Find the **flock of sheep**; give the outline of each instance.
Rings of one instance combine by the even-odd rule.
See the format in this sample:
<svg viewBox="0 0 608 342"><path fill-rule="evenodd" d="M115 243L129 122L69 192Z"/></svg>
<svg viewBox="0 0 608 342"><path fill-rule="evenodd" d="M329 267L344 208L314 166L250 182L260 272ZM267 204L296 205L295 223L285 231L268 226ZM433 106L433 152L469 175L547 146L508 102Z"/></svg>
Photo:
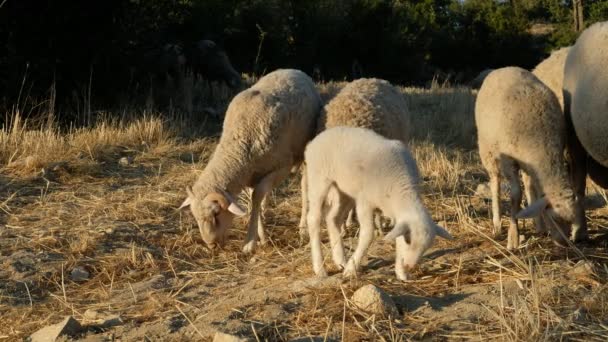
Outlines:
<svg viewBox="0 0 608 342"><path fill-rule="evenodd" d="M408 150L410 115L403 95L387 81L376 79L359 79L348 84L324 106L311 78L301 71L281 68L265 76L250 88L239 93L228 106L219 143L209 163L192 187L187 187L187 197L180 208L190 207L205 243L211 248L224 244L233 217L247 214L234 198L245 188L253 188L248 231L242 252L251 253L266 239L261 213L267 195L302 164L302 214L299 226L303 234L308 230L311 248L313 270L317 276L325 276L321 247L320 230L322 218L326 221L334 263L343 269L343 276L354 277L373 238L379 215L389 218L393 227L383 238L396 241L395 275L402 280L409 279L408 271L417 264L436 236L452 240L450 233L435 223L424 205L419 191L420 177L416 162ZM509 250L519 246L518 218L534 218L537 232L549 232L556 243L565 244L569 234L573 241L585 240L587 233L583 204L587 174L600 186L608 187L608 22L594 24L584 31L573 46L555 52L532 72L516 67L507 67L490 72L484 80L476 100L475 112L480 158L490 177L494 231L498 234L501 230L500 181L503 176L510 182L511 211L507 242ZM347 261L342 243L343 228L355 210L361 228L357 248ZM528 207L521 209L520 169Z"/></svg>

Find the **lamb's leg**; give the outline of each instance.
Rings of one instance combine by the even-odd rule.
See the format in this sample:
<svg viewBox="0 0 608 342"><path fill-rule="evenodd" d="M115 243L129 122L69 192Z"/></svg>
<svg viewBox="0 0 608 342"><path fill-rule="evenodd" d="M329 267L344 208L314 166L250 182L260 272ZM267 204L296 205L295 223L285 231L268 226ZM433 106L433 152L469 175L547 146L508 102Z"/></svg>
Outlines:
<svg viewBox="0 0 608 342"><path fill-rule="evenodd" d="M307 186L306 169L302 167L301 178L301 199L302 203L301 206L301 214L300 221L298 227L300 236L302 237L306 235L306 217L308 210Z"/></svg>
<svg viewBox="0 0 608 342"><path fill-rule="evenodd" d="M356 204L357 215L360 226L360 234L357 246L353 254L349 260L343 274L346 277L354 277L360 265L361 259L365 254L373 239L374 231L374 213L373 209L361 201Z"/></svg>
<svg viewBox="0 0 608 342"><path fill-rule="evenodd" d="M396 253L395 267L395 271L396 277L400 280L405 281L409 278L404 266L404 258L403 251L408 248L405 241L405 237L403 235L396 238L396 248L395 255Z"/></svg>
<svg viewBox="0 0 608 342"><path fill-rule="evenodd" d="M350 209L347 214L346 219L341 225L340 228L340 233L343 238L346 234L346 228L349 228L353 226L354 224L354 209Z"/></svg>
<svg viewBox="0 0 608 342"><path fill-rule="evenodd" d="M264 230L260 217L262 208L262 202L268 193L272 190L275 185L279 183L289 175L290 167L284 167L268 174L254 187L251 200L251 214L248 226L248 232L243 250L244 253L251 253L255 250L257 242L261 236L265 238L265 232L259 233Z"/></svg>
<svg viewBox="0 0 608 342"><path fill-rule="evenodd" d="M538 194L536 186L531 176L529 176L526 172L522 172L522 177L526 199L528 204L529 205L535 202L538 198ZM535 225L535 229L536 233L542 233L546 232L546 227L542 218L542 214L534 218Z"/></svg>
<svg viewBox="0 0 608 342"><path fill-rule="evenodd" d="M342 239L340 232L340 225L343 221L343 217L344 207L348 205L343 197L335 187L332 187L327 197L332 197L332 200L330 201L331 205L326 216L326 220L332 251L332 259L337 266L343 269L346 263Z"/></svg>
<svg viewBox="0 0 608 342"><path fill-rule="evenodd" d="M498 171L494 172L490 172L490 184L492 208L493 232L495 237L501 234L501 220L500 197L500 175Z"/></svg>
<svg viewBox="0 0 608 342"><path fill-rule="evenodd" d="M327 276L326 270L324 269L323 262L322 249L320 236L321 224L321 220L324 202L328 192L330 190L331 184L320 184L316 182L314 183L309 183L308 189L309 201L309 207L307 215L307 224L309 235L312 262L313 266L313 270L318 277L323 277Z"/></svg>
<svg viewBox="0 0 608 342"><path fill-rule="evenodd" d="M502 168L505 175L508 180L509 180L511 189L511 200L510 223L508 233L507 249L511 250L519 247L519 232L517 219L516 215L521 209L522 194L519 176L519 167L513 163L509 163Z"/></svg>

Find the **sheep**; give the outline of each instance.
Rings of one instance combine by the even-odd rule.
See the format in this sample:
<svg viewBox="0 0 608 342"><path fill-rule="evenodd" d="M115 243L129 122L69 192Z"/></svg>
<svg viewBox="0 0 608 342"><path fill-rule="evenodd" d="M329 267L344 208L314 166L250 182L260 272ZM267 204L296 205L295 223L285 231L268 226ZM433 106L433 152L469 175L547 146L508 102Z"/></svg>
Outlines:
<svg viewBox="0 0 608 342"><path fill-rule="evenodd" d="M538 219L541 214L550 214L542 218L551 218L563 229L567 229L574 217L574 194L571 186L563 152L566 140L565 121L555 94L535 76L529 71L516 67L508 67L495 70L489 74L478 93L475 109L475 119L478 132L478 143L481 160L489 174L492 197L492 211L494 232L497 236L501 232L500 191L500 179L501 175L507 178L511 187L511 212L507 248L512 249L519 247L518 218L537 218L536 227L537 231L543 231L543 223ZM520 212L521 192L519 177L520 168L523 172L523 180L529 206ZM558 231L552 228L551 235L558 244L563 242Z"/></svg>
<svg viewBox="0 0 608 342"><path fill-rule="evenodd" d="M409 131L410 121L407 104L403 96L398 89L385 80L370 78L362 78L348 83L322 110L317 125L317 134L331 127L342 126L368 128L390 139L397 139L407 144L409 139ZM305 235L307 203L303 198L301 216L299 226L301 235ZM306 173L302 172L302 193L305 198ZM351 225L353 216L351 211L346 222L347 227ZM328 202L332 200L330 195Z"/></svg>
<svg viewBox="0 0 608 342"><path fill-rule="evenodd" d="M562 89L563 85L564 67L566 59L570 50L570 47L565 47L560 49L553 51L550 56L537 65L532 71L533 74L554 92L558 99L560 106L563 111L563 93Z"/></svg>
<svg viewBox="0 0 608 342"><path fill-rule="evenodd" d="M249 253L254 251L258 238L261 243L265 243L265 234L260 213L263 200L273 187L286 178L292 169L302 162L305 145L314 135L315 126L321 106L321 100L310 77L298 70L288 69L280 69L266 75L250 88L238 94L228 106L219 143L206 167L192 187L187 187L187 197L180 208L189 206L197 222L204 242L211 248L223 245L234 215L241 216L245 214L245 210L238 205L234 197L246 187L253 188L250 218L248 224L248 232L242 252Z"/></svg>
<svg viewBox="0 0 608 342"><path fill-rule="evenodd" d="M576 241L587 239L587 229L583 203L585 195L586 179L587 173L596 184L608 189L608 104L605 100L608 96L608 71L606 67L608 63L608 22L600 22L592 25L583 32L572 47L567 57L564 70L564 112L566 117L568 132L568 154L569 154L577 206L576 221L573 226L571 238Z"/></svg>
<svg viewBox="0 0 608 342"><path fill-rule="evenodd" d="M309 209L307 219L311 249L313 269L316 275L320 277L326 276L321 251L320 228L323 205L329 193L335 193L335 200L331 203L326 220L332 249L332 260L340 267L344 268L343 274L346 278L355 276L363 257L373 238L373 214L376 208L396 222L395 227L385 235L385 240L396 239L396 256L395 273L400 280L407 280L408 276L405 270L415 266L419 261L424 251L431 246L436 235L452 240L451 235L444 229L435 224L424 206L419 193L420 178L416 163L404 143L398 140L390 140L368 129L355 127L340 126L323 131L308 144L305 151L305 166L308 179L308 189ZM355 205L358 218L361 225L359 240L355 252L346 263L339 227L345 218L347 211Z"/></svg>

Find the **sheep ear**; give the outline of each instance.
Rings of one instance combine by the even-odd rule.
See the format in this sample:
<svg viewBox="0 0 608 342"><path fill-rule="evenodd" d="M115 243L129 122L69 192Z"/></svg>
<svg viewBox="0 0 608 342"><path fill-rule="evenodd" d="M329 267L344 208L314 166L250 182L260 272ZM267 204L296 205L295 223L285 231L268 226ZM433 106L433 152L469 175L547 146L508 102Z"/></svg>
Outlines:
<svg viewBox="0 0 608 342"><path fill-rule="evenodd" d="M246 211L237 204L235 203L237 202L231 202L228 208L228 211L240 217L246 215Z"/></svg>
<svg viewBox="0 0 608 342"><path fill-rule="evenodd" d="M246 210L240 206L231 194L224 190L221 190L222 193L228 201L230 203L228 207L228 211L237 216L242 216L246 215Z"/></svg>
<svg viewBox="0 0 608 342"><path fill-rule="evenodd" d="M434 228L437 235L447 240L454 240L454 237L444 228L440 226L435 224Z"/></svg>
<svg viewBox="0 0 608 342"><path fill-rule="evenodd" d="M407 224L403 223L399 223L401 224L396 224L394 228L385 235L383 239L386 241L395 240L397 237L402 236L406 236L406 243L409 239L407 238L410 234L410 228Z"/></svg>
<svg viewBox="0 0 608 342"><path fill-rule="evenodd" d="M186 190L188 196L180 206L178 209L179 210L180 210L189 206L190 206L194 197L194 195L191 187L187 185Z"/></svg>
<svg viewBox="0 0 608 342"><path fill-rule="evenodd" d="M526 218L534 218L539 216L542 212L549 204L548 200L544 197L537 200L531 204L527 207L517 213L516 217L519 219Z"/></svg>
<svg viewBox="0 0 608 342"><path fill-rule="evenodd" d="M191 200L192 202L191 198L193 197L188 196L180 206L178 209L179 210L183 209L191 205Z"/></svg>

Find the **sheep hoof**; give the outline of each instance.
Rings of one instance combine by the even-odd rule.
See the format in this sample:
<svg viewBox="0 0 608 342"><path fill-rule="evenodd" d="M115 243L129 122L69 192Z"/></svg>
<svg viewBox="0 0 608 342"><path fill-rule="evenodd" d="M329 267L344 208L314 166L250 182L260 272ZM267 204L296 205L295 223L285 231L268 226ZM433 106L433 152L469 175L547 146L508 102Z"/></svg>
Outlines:
<svg viewBox="0 0 608 342"><path fill-rule="evenodd" d="M344 269L343 273L343 277L346 278L356 278L357 274L356 268L354 264L355 263L349 262Z"/></svg>
<svg viewBox="0 0 608 342"><path fill-rule="evenodd" d="M256 242L254 241L249 241L242 249L245 254L252 254L255 250L256 246Z"/></svg>
<svg viewBox="0 0 608 342"><path fill-rule="evenodd" d="M403 270L399 271L396 271L396 277L401 281L407 281L412 279L412 276Z"/></svg>
<svg viewBox="0 0 608 342"><path fill-rule="evenodd" d="M325 269L324 268L320 268L322 269L316 271L315 274L316 272L316 277L319 278L326 278L328 275Z"/></svg>

